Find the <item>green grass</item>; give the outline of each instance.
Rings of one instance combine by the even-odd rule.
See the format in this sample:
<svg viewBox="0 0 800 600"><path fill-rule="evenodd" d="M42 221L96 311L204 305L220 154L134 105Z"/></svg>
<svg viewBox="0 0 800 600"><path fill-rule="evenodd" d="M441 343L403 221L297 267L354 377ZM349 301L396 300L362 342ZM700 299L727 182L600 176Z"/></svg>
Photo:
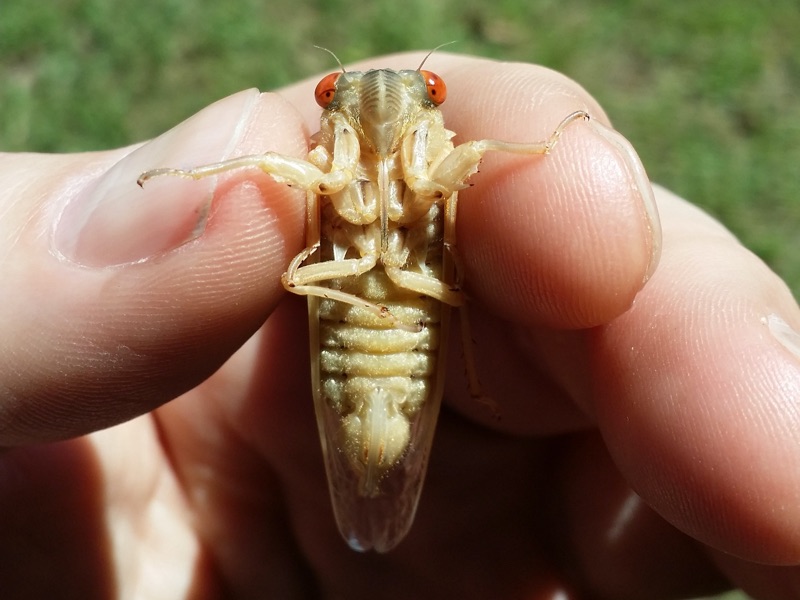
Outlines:
<svg viewBox="0 0 800 600"><path fill-rule="evenodd" d="M314 43L334 49L343 61L405 49L427 49L452 39L460 42L447 50L544 64L574 77L601 101L617 127L635 144L652 178L714 213L788 282L796 297L800 295L800 190L797 171L800 164L800 14L796 0L734 0L713 3L690 0L620 0L612 4L579 0L410 0L403 1L321 0L67 0L49 3L4 0L0 6L0 150L60 152L110 148L154 136L214 100L245 87L274 88L333 66L329 56L312 48Z"/></svg>

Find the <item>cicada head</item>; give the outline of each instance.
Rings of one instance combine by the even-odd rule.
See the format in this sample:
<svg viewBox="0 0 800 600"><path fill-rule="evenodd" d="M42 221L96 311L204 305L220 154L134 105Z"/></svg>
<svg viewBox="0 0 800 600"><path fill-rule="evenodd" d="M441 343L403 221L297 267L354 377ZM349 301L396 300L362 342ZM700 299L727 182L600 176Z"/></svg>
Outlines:
<svg viewBox="0 0 800 600"><path fill-rule="evenodd" d="M361 134L360 140L365 143L380 157L384 157L396 151L409 125L418 122L420 113L432 111L443 102L446 96L446 88L442 79L430 71L378 69L361 72L339 72L328 75L321 80L315 91L316 101L327 111L344 115L350 124Z"/></svg>

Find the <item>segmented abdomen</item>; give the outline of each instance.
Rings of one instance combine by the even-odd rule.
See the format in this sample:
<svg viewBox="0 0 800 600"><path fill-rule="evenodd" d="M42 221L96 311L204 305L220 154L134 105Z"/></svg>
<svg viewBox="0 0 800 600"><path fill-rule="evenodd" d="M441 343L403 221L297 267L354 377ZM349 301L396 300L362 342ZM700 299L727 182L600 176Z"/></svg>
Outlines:
<svg viewBox="0 0 800 600"><path fill-rule="evenodd" d="M326 405L340 419L339 446L347 455L352 468L360 475L363 495L370 496L378 494L382 476L402 459L413 437L415 418L423 405L435 391L441 332L441 304L437 301L397 287L379 266L366 274L336 282L342 290L387 307L395 318L408 328L395 328L389 320L367 310L322 298L319 305L320 393Z"/></svg>

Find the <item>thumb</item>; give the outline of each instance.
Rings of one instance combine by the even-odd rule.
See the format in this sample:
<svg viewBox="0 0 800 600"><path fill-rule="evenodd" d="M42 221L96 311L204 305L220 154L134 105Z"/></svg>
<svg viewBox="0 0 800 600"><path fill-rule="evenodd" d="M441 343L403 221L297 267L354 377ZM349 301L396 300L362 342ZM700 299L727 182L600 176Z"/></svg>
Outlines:
<svg viewBox="0 0 800 600"><path fill-rule="evenodd" d="M302 241L304 203L296 193L259 173L235 173L196 182L167 177L151 181L143 191L135 183L141 171L164 166L192 166L270 149L289 154L303 154L306 141L298 115L283 100L250 90L219 101L158 138L137 148L78 155L4 155L0 166L0 328L0 446L70 437L116 424L150 410L203 381L261 325L283 292L278 278Z"/></svg>

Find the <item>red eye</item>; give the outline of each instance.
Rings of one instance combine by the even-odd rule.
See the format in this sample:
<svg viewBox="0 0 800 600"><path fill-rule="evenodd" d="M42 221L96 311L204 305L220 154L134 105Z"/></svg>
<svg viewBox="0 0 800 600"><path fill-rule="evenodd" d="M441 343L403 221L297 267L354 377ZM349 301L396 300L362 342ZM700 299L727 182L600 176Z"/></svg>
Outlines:
<svg viewBox="0 0 800 600"><path fill-rule="evenodd" d="M431 71L421 70L420 73L424 79L426 86L429 99L436 105L440 105L445 101L447 93L446 86L443 79Z"/></svg>
<svg viewBox="0 0 800 600"><path fill-rule="evenodd" d="M336 82L341 74L340 71L336 73L332 73L324 77L317 85L315 89L315 100L322 108L326 108L330 105L334 98L336 89Z"/></svg>

